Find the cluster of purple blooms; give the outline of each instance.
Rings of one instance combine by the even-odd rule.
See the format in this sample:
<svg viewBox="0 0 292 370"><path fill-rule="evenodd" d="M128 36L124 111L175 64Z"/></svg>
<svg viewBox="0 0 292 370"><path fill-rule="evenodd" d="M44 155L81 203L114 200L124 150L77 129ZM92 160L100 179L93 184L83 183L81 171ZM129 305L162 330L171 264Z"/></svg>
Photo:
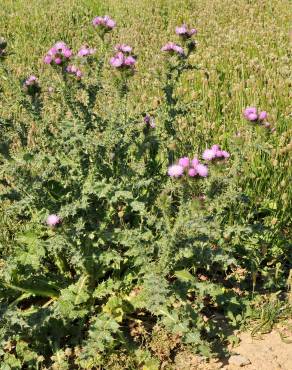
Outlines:
<svg viewBox="0 0 292 370"><path fill-rule="evenodd" d="M26 86L32 86L38 84L38 80L36 76L34 75L29 76L25 81L24 84Z"/></svg>
<svg viewBox="0 0 292 370"><path fill-rule="evenodd" d="M192 161L189 157L181 157L176 164L172 165L168 168L168 176L177 178L183 176L184 173L187 172L188 176L193 177L197 176L202 177L207 177L208 173L208 167L200 162L196 156ZM210 149L206 149L203 153L202 158L205 160L210 161L214 159L226 159L230 157L230 155L227 151L221 150L219 145L213 145Z"/></svg>
<svg viewBox="0 0 292 370"><path fill-rule="evenodd" d="M190 40L193 35L197 34L197 30L193 28L189 29L186 24L181 25L183 26L176 27L175 31L178 36L180 36L183 41ZM176 54L182 56L186 55L185 54L184 49L179 45L173 42L168 42L160 49L163 51L168 52L172 54ZM186 45L190 48L193 48L195 44L196 43L192 42Z"/></svg>
<svg viewBox="0 0 292 370"><path fill-rule="evenodd" d="M115 46L115 50L118 52L122 52L128 54L126 53L131 53L132 51L132 47L126 44L118 44Z"/></svg>
<svg viewBox="0 0 292 370"><path fill-rule="evenodd" d="M267 117L267 112L265 111L258 111L256 107L247 107L244 111L243 115L248 121L257 123L262 124L267 128L268 128L271 126L269 122L266 121Z"/></svg>
<svg viewBox="0 0 292 370"><path fill-rule="evenodd" d="M116 26L116 22L108 16L107 15L105 16L99 16L94 18L92 22L93 26L96 27L100 27L106 32L111 31Z"/></svg>
<svg viewBox="0 0 292 370"><path fill-rule="evenodd" d="M124 44L119 44L115 46L115 50L118 52L110 59L110 64L112 67L119 68L133 68L136 62L136 58L135 58L131 55L128 54L132 52L132 47L128 45Z"/></svg>
<svg viewBox="0 0 292 370"><path fill-rule="evenodd" d="M197 30L193 28L189 29L188 28L186 24L181 25L183 26L177 27L176 27L175 31L177 35L178 35L183 38L190 38L194 35L197 34Z"/></svg>
<svg viewBox="0 0 292 370"><path fill-rule="evenodd" d="M199 176L200 177L207 177L208 173L208 167L200 162L198 158L195 157L192 161L189 157L183 157L179 159L177 164L175 164L171 165L168 169L168 175L171 177L177 178L182 176L185 172L191 177Z"/></svg>
<svg viewBox="0 0 292 370"><path fill-rule="evenodd" d="M59 41L49 50L44 58L44 63L48 64L52 64L61 65L68 61L72 56L72 54L73 54L71 50L63 41Z"/></svg>
<svg viewBox="0 0 292 370"><path fill-rule="evenodd" d="M255 107L249 107L244 110L244 117L248 120L253 122L256 121L264 121L267 117L267 112L265 111L258 112L257 108Z"/></svg>
<svg viewBox="0 0 292 370"><path fill-rule="evenodd" d="M264 126L264 127L268 129L271 128L271 131L272 132L276 131L275 130L275 128L272 128L270 123L266 121L267 117L267 112L265 111L260 111L255 107L249 107L245 109L243 114L246 119L251 122L257 123Z"/></svg>
<svg viewBox="0 0 292 370"><path fill-rule="evenodd" d="M88 57L94 55L96 53L96 49L90 48L86 45L85 45L83 46L79 49L79 50L77 54L78 57Z"/></svg>
<svg viewBox="0 0 292 370"><path fill-rule="evenodd" d="M31 75L24 81L23 86L23 91L29 95L33 95L32 96L37 94L40 93L41 89L37 78L35 75Z"/></svg>
<svg viewBox="0 0 292 370"><path fill-rule="evenodd" d="M44 63L49 64L54 64L62 66L66 66L67 64L73 56L73 54L71 50L63 41L59 41L50 49L44 58ZM86 45L83 45L79 50L77 54L78 57L90 57L96 53L96 49L90 48ZM83 75L82 71L74 65L69 65L64 69L68 74L75 75L79 80Z"/></svg>
<svg viewBox="0 0 292 370"><path fill-rule="evenodd" d="M68 65L70 66L67 66L66 71L68 74L75 75L78 79L82 79L81 78L83 75L82 71L77 67L73 65Z"/></svg>
<svg viewBox="0 0 292 370"><path fill-rule="evenodd" d="M7 46L7 41L2 37L0 37L0 58L5 56L5 50Z"/></svg>
<svg viewBox="0 0 292 370"><path fill-rule="evenodd" d="M214 145L209 149L207 149L203 152L202 157L205 160L212 161L210 160L219 159L226 159L230 157L230 154L226 151L221 149L219 145Z"/></svg>
<svg viewBox="0 0 292 370"><path fill-rule="evenodd" d="M171 52L169 53L183 55L185 54L183 49L182 47L178 45L173 42L167 42L161 49L162 51Z"/></svg>

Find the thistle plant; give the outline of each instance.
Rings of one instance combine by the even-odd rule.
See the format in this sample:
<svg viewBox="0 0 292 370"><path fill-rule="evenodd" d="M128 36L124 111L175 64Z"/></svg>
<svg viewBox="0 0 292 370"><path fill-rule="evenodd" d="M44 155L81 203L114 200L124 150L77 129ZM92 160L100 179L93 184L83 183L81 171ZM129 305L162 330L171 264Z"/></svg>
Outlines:
<svg viewBox="0 0 292 370"><path fill-rule="evenodd" d="M103 45L97 50L85 41L76 46L60 41L52 46L43 59L44 67L52 70L57 77L53 92L60 95L53 107L59 114L52 119L43 113L53 101L46 99L41 76L31 75L21 84L27 110L33 113L38 125L34 138L35 146L25 141L17 152L10 148L10 157L1 156L0 199L8 203L5 213L14 214L20 225L13 237L14 249L1 264L0 296L1 304L0 357L3 364L16 367L82 369L110 368L109 359L121 353L131 359L133 369L157 359L151 351L151 336L159 331L177 338L172 353L182 347L210 357L218 344L226 339L220 323L212 319L218 312L224 314L231 328L239 325L249 298L247 286L256 289L259 270L270 252L263 250L273 242L272 231L252 218L249 199L238 185L238 174L246 162L231 141L210 146L210 137L203 137L203 145L186 146L184 151L170 146L170 142L181 140L176 125L176 120L188 114L188 106L180 101L175 92L186 70L196 73L198 69L190 60L195 48L194 37L197 31L184 25L175 29L181 45L169 41L162 49L165 59L162 91L164 96L157 108L136 113L128 111L129 92L139 66L133 47L123 43L110 46L113 52L110 58L99 51L109 48L110 40L107 36L117 25L109 16L99 16L92 21ZM117 91L109 90L106 72L112 76ZM107 106L97 108L100 96L108 98ZM284 274L278 273L276 285L282 287ZM257 115L257 120L265 119L264 113L250 112Z"/></svg>

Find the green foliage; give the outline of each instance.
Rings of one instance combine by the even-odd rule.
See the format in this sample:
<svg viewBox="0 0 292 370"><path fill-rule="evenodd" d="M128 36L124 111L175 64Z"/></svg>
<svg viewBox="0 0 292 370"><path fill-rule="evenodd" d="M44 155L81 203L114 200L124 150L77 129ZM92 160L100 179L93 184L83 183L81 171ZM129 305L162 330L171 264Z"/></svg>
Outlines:
<svg viewBox="0 0 292 370"><path fill-rule="evenodd" d="M109 353L115 349L118 346L119 342L115 337L115 335L121 335L118 323L113 319L111 315L105 314L103 313L93 319L88 332L88 338L82 346L82 351L78 363L81 367L85 369L100 365L101 361L101 356L103 352Z"/></svg>

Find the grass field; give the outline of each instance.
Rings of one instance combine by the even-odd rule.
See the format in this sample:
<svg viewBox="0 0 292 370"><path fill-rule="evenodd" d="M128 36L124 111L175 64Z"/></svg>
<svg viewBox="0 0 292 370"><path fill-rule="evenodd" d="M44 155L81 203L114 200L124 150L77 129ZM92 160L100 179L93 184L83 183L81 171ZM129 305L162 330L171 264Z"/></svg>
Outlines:
<svg viewBox="0 0 292 370"><path fill-rule="evenodd" d="M0 33L7 41L7 54L0 62L0 269L0 298L3 327L0 331L0 369L158 369L163 362L172 370L174 352L193 351L209 356L232 340L210 323L214 310L223 313L231 328L245 327L249 319L257 316L258 300L278 291L286 316L291 278L292 141L291 2L287 0L183 0L95 0L1 0ZM97 49L97 61L90 65L80 64L85 71L84 86L71 84L43 61L44 54L61 39L76 53L83 43ZM211 176L197 184L167 179L167 167L180 157L198 155L215 143L232 154L222 166L209 166ZM161 48L168 41L180 42L174 28L184 23L196 28L196 50L188 58L188 65L178 77L171 73ZM113 54L113 46L119 43L131 44L137 57L136 72L129 80L126 98L117 92L118 81L108 61ZM42 89L42 114L37 117L22 89L22 82L30 75L37 75ZM118 24L102 41L92 23L93 17L109 14ZM248 121L243 115L244 109L251 106L268 113L269 128ZM59 213L63 219L60 228L48 230L43 221L49 213ZM141 128L146 112L155 118L155 134L150 134ZM205 196L206 204L199 211L191 199ZM139 251L145 245L154 249L145 261ZM150 266L164 280L153 284ZM198 249L192 258L182 251L187 246ZM89 109L91 92L85 88L96 88L93 106ZM192 239L203 224L205 236ZM74 106L82 103L86 112L76 113ZM118 155L129 167L113 162ZM192 322L196 322L199 331L191 332ZM185 226L198 221L193 231ZM167 342L167 348L159 347L159 342ZM95 273L104 263L103 272ZM134 344L129 339L134 331ZM47 344L40 338L49 337Z"/></svg>

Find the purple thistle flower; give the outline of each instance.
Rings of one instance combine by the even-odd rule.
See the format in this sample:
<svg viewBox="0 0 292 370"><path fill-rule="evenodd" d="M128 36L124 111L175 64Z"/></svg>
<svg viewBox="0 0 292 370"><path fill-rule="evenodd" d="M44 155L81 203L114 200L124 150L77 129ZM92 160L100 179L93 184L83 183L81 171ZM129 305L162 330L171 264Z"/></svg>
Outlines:
<svg viewBox="0 0 292 370"><path fill-rule="evenodd" d="M126 67L132 67L135 65L136 61L136 60L134 57L130 56L126 56L122 53L124 52L118 52L115 56L110 59L110 63L113 67L117 68Z"/></svg>
<svg viewBox="0 0 292 370"><path fill-rule="evenodd" d="M144 122L147 124L150 124L150 115L147 114L144 118Z"/></svg>
<svg viewBox="0 0 292 370"><path fill-rule="evenodd" d="M267 117L267 112L265 111L263 111L259 113L258 118L259 121L264 121Z"/></svg>
<svg viewBox="0 0 292 370"><path fill-rule="evenodd" d="M246 119L250 121L256 121L258 119L257 108L255 107L249 107L245 109L243 114Z"/></svg>
<svg viewBox="0 0 292 370"><path fill-rule="evenodd" d="M116 22L108 16L106 16L108 15L104 16L105 27L106 26L111 29L112 29L116 26Z"/></svg>
<svg viewBox="0 0 292 370"><path fill-rule="evenodd" d="M86 48L81 47L78 52L77 55L79 57L87 56L88 54L88 49Z"/></svg>
<svg viewBox="0 0 292 370"><path fill-rule="evenodd" d="M255 107L248 107L244 110L244 114L243 112L245 118L249 118L247 117L251 114L257 114L257 108Z"/></svg>
<svg viewBox="0 0 292 370"><path fill-rule="evenodd" d="M173 50L179 54L181 55L185 55L184 54L183 48L178 45L174 45Z"/></svg>
<svg viewBox="0 0 292 370"><path fill-rule="evenodd" d="M193 35L197 34L197 29L192 28L192 29L189 30L189 36L193 36Z"/></svg>
<svg viewBox="0 0 292 370"><path fill-rule="evenodd" d="M172 42L168 42L168 43L164 45L161 49L163 51L167 52L176 53L180 55L184 55L184 51L183 48L176 44Z"/></svg>
<svg viewBox="0 0 292 370"><path fill-rule="evenodd" d="M24 81L23 86L23 91L29 95L34 96L37 94L39 94L41 91L37 77L35 75L31 75Z"/></svg>
<svg viewBox="0 0 292 370"><path fill-rule="evenodd" d="M195 169L196 169L197 172L199 176L203 177L207 177L208 173L208 167L202 164L198 164Z"/></svg>
<svg viewBox="0 0 292 370"><path fill-rule="evenodd" d="M48 51L43 60L45 64L52 64L53 61L55 64L60 65L64 62L71 58L72 54L71 50L63 41L59 41Z"/></svg>
<svg viewBox="0 0 292 370"><path fill-rule="evenodd" d="M191 163L194 168L200 163L198 158L196 157L194 157L192 161L191 162Z"/></svg>
<svg viewBox="0 0 292 370"><path fill-rule="evenodd" d="M258 115L254 113L251 113L247 115L247 120L251 121L254 122L252 121L257 121L258 117Z"/></svg>
<svg viewBox="0 0 292 370"><path fill-rule="evenodd" d="M94 18L92 22L93 26L98 27L96 26L100 26L103 27L106 32L111 30L116 27L116 22L108 16L104 16L104 17L99 16L95 18Z"/></svg>
<svg viewBox="0 0 292 370"><path fill-rule="evenodd" d="M175 31L177 35L182 35L186 34L188 30L187 31L187 27L184 23L182 26L178 27L176 27Z"/></svg>
<svg viewBox="0 0 292 370"><path fill-rule="evenodd" d="M267 112L265 111L258 112L256 108L254 107L249 107L245 109L243 114L245 118L249 121L253 122L257 121L260 124L264 123L264 122L267 118Z"/></svg>
<svg viewBox="0 0 292 370"><path fill-rule="evenodd" d="M85 45L86 46L82 46L79 50L77 54L78 57L83 57L90 56L96 53L96 49L90 48L89 47Z"/></svg>
<svg viewBox="0 0 292 370"><path fill-rule="evenodd" d="M183 157L179 159L178 164L184 168L185 168L189 167L190 163L190 159L187 157Z"/></svg>
<svg viewBox="0 0 292 370"><path fill-rule="evenodd" d="M75 75L79 80L83 75L83 74L81 70L77 67L74 65L69 65L70 66L67 66L66 71L68 74Z"/></svg>
<svg viewBox="0 0 292 370"><path fill-rule="evenodd" d="M61 222L61 220L59 216L55 214L52 214L48 216L46 221L47 225L53 227L57 225Z"/></svg>
<svg viewBox="0 0 292 370"><path fill-rule="evenodd" d="M118 68L122 66L123 66L124 60L124 54L121 52L120 52L115 55L115 56L110 59L110 63L113 67Z"/></svg>
<svg viewBox="0 0 292 370"><path fill-rule="evenodd" d="M61 41L58 41L54 46L55 49L62 51L67 48L67 44L66 46L65 42Z"/></svg>
<svg viewBox="0 0 292 370"><path fill-rule="evenodd" d="M193 28L192 29L188 29L186 25L184 23L182 26L178 27L176 27L175 31L177 35L178 35L184 38L189 38L193 36L193 35L197 33L197 30Z"/></svg>
<svg viewBox="0 0 292 370"><path fill-rule="evenodd" d="M54 59L54 62L58 65L60 65L62 63L62 59L59 57L58 57Z"/></svg>
<svg viewBox="0 0 292 370"><path fill-rule="evenodd" d="M188 174L190 177L194 177L198 174L196 168L191 168L188 170Z"/></svg>
<svg viewBox="0 0 292 370"><path fill-rule="evenodd" d="M215 158L216 156L216 151L215 151L211 149L207 149L203 152L202 157L205 160L211 160Z"/></svg>
<svg viewBox="0 0 292 370"><path fill-rule="evenodd" d="M50 55L46 55L43 60L45 64L51 64L52 60L52 57Z"/></svg>
<svg viewBox="0 0 292 370"><path fill-rule="evenodd" d="M225 158L226 159L230 157L230 153L226 152L228 151L222 150L221 153L221 157Z"/></svg>
<svg viewBox="0 0 292 370"><path fill-rule="evenodd" d="M24 81L25 85L30 86L38 83L38 80L36 76L34 75L30 75L32 76L29 76L25 82Z"/></svg>
<svg viewBox="0 0 292 370"><path fill-rule="evenodd" d="M54 56L58 51L58 50L54 45L48 52L47 54L50 56Z"/></svg>
<svg viewBox="0 0 292 370"><path fill-rule="evenodd" d="M170 166L168 169L168 174L170 177L174 177L177 178L183 175L184 169L181 165L173 164L175 165Z"/></svg>
<svg viewBox="0 0 292 370"><path fill-rule="evenodd" d="M125 58L124 61L124 65L127 66L132 66L136 63L136 59L134 57L130 56L129 56Z"/></svg>
<svg viewBox="0 0 292 370"><path fill-rule="evenodd" d="M82 71L79 69L78 69L75 74L77 78L79 78L80 79L83 75Z"/></svg>
<svg viewBox="0 0 292 370"><path fill-rule="evenodd" d="M103 25L104 23L104 18L100 16L96 17L95 17L92 22L94 26Z"/></svg>
<svg viewBox="0 0 292 370"><path fill-rule="evenodd" d="M63 56L66 58L70 58L72 55L72 51L69 49L67 48L63 50Z"/></svg>
<svg viewBox="0 0 292 370"><path fill-rule="evenodd" d="M211 149L215 152L219 151L220 150L220 146L216 144L212 146Z"/></svg>
<svg viewBox="0 0 292 370"><path fill-rule="evenodd" d="M115 46L115 50L118 51L125 53L128 53L132 52L132 47L126 44L118 44Z"/></svg>
<svg viewBox="0 0 292 370"><path fill-rule="evenodd" d="M215 158L222 158L223 157L222 150L217 150L215 153Z"/></svg>
<svg viewBox="0 0 292 370"><path fill-rule="evenodd" d="M206 149L203 153L202 157L206 160L210 160L208 161L218 158L216 159L225 158L229 158L230 156L230 155L227 151L221 150L219 145L214 145L210 148L212 149Z"/></svg>
<svg viewBox="0 0 292 370"><path fill-rule="evenodd" d="M223 150L218 150L216 153L216 158L224 158L226 159L230 157L230 155L227 151Z"/></svg>

